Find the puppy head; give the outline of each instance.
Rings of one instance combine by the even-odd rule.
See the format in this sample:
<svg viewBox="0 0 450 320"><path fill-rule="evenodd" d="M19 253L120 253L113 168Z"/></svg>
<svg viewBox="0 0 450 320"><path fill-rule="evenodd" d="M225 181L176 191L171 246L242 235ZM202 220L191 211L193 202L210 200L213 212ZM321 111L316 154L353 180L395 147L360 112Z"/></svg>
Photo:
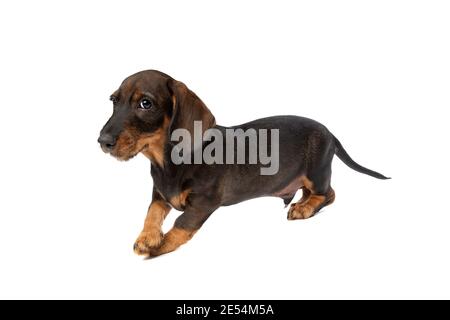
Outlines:
<svg viewBox="0 0 450 320"><path fill-rule="evenodd" d="M163 154L165 145L170 139L171 132L178 128L184 128L193 133L194 121L202 121L203 131L215 125L215 121L213 115L200 99L182 83L173 79L167 75L155 70L138 72L124 80L119 89L110 96L113 103L113 114L101 131L98 141L104 152L109 153L120 160L128 160L141 152L148 156L153 162L162 165Z"/></svg>

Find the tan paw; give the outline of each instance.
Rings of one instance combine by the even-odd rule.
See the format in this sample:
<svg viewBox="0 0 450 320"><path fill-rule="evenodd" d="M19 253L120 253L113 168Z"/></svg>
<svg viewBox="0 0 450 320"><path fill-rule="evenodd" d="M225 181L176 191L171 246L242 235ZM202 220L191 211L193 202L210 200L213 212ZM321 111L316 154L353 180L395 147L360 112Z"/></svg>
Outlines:
<svg viewBox="0 0 450 320"><path fill-rule="evenodd" d="M134 252L139 255L149 255L151 251L151 249L156 248L161 244L163 237L163 233L159 230L153 230L149 231L143 231L139 236L134 245Z"/></svg>
<svg viewBox="0 0 450 320"><path fill-rule="evenodd" d="M311 206L307 204L292 204L288 212L288 220L305 219L307 219L313 216L315 212L315 209Z"/></svg>

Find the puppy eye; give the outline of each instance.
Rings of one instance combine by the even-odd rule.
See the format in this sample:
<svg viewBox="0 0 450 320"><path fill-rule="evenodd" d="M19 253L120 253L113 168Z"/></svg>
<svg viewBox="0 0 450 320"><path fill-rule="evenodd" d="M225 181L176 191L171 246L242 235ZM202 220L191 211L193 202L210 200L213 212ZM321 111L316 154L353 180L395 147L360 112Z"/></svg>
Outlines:
<svg viewBox="0 0 450 320"><path fill-rule="evenodd" d="M140 103L139 108L143 109L147 109L146 110L151 108L152 107L152 103L151 101L147 99L142 99Z"/></svg>

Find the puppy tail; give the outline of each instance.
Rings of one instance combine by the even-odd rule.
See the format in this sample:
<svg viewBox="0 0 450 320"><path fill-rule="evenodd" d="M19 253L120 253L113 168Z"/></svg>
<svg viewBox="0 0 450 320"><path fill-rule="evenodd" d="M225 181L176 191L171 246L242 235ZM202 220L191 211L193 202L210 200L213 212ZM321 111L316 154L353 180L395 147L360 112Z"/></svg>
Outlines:
<svg viewBox="0 0 450 320"><path fill-rule="evenodd" d="M387 179L392 179L379 173L364 167L355 162L349 155L343 147L339 140L335 137L334 136L335 148L335 153L338 157L341 160L348 166L354 170L361 173L380 179L386 180Z"/></svg>

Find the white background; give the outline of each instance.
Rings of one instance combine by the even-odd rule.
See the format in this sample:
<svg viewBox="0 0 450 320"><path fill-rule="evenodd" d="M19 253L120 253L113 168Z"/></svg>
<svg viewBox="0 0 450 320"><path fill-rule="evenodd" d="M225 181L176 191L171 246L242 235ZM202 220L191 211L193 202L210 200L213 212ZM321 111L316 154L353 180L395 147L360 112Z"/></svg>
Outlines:
<svg viewBox="0 0 450 320"><path fill-rule="evenodd" d="M1 173L0 228L0 298L238 298L285 298L289 299L340 298L450 298L450 216L448 200L449 160L447 111L450 106L450 9L447 1L222 1L14 1L0 3ZM231 125L270 115L293 114L311 117L327 125L357 161L394 178L384 182L355 172L336 159L332 183L337 195L336 202L311 220L288 222L280 198L261 198L218 210L189 244L168 255L148 261L134 255L132 246L142 227L152 190L148 160L141 155L126 164L104 154L96 142L100 129L113 110L107 98L127 75L152 67L183 81L207 103L221 125ZM173 211L164 227L166 231L179 212Z"/></svg>

